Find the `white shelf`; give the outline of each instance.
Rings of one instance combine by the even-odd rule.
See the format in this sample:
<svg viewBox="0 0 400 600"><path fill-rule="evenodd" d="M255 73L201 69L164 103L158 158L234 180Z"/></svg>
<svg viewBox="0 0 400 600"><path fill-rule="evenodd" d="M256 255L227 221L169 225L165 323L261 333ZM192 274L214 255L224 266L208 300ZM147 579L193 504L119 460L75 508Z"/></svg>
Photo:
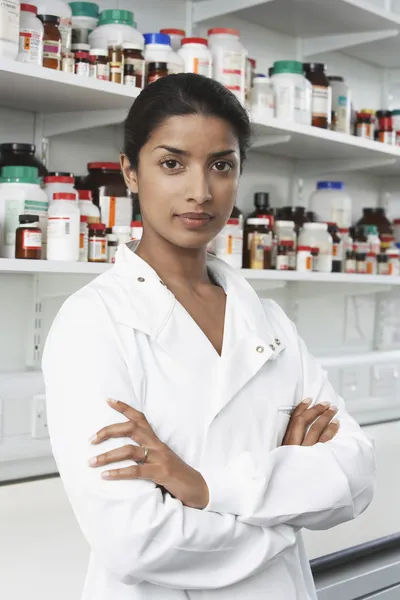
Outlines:
<svg viewBox="0 0 400 600"><path fill-rule="evenodd" d="M313 55L313 45L320 52L332 50L341 50L348 55L357 57L377 65L389 67L400 66L400 38L397 34L400 29L400 15L379 7L366 0L197 0L194 5L194 19L199 22L221 15L232 14L251 23L279 31L288 35L303 38L306 42L305 46L306 54Z"/></svg>
<svg viewBox="0 0 400 600"><path fill-rule="evenodd" d="M292 271L254 270L242 269L242 273L248 281L283 282L330 283L335 284L342 283L396 286L400 284L400 277L375 275L348 274L342 273L317 273L313 272L307 273ZM4 259L0 260L0 274L12 273L17 274L52 274L71 274L98 275L109 269L111 265L105 264L53 261Z"/></svg>
<svg viewBox="0 0 400 600"><path fill-rule="evenodd" d="M291 159L296 159L301 162L303 171L310 174L363 170L373 171L374 175L400 175L400 147L392 146L354 136L280 120L273 117L261 123L253 123L253 150Z"/></svg>
<svg viewBox="0 0 400 600"><path fill-rule="evenodd" d="M333 368L342 367L374 365L392 363L400 363L400 350L392 350L388 351L374 351L359 353L319 357L318 360L324 368Z"/></svg>
<svg viewBox="0 0 400 600"><path fill-rule="evenodd" d="M128 111L140 91L139 89L109 82L91 79L42 67L5 59L0 59L0 106L10 108L45 113L60 113L81 111L124 110Z"/></svg>

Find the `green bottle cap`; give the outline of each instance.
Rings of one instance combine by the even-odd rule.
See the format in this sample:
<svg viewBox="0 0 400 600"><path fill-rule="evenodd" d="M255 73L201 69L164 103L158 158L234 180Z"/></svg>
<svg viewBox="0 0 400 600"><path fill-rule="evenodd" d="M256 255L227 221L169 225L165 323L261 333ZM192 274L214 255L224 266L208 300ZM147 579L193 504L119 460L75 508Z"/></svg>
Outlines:
<svg viewBox="0 0 400 600"><path fill-rule="evenodd" d="M1 176L4 182L15 182L32 184L36 184L40 183L40 179L38 177L38 170L36 167L22 166L4 166L1 171Z"/></svg>
<svg viewBox="0 0 400 600"><path fill-rule="evenodd" d="M81 16L93 18L98 18L99 14L99 7L96 3L90 2L70 2L69 5L71 7L73 16L77 17Z"/></svg>
<svg viewBox="0 0 400 600"><path fill-rule="evenodd" d="M284 73L297 74L303 75L303 65L301 62L290 60L283 60L281 61L275 61L273 69L273 74L280 74Z"/></svg>
<svg viewBox="0 0 400 600"><path fill-rule="evenodd" d="M112 24L123 24L128 25L134 27L134 15L133 11L112 9L108 9L100 12L99 26L103 25Z"/></svg>

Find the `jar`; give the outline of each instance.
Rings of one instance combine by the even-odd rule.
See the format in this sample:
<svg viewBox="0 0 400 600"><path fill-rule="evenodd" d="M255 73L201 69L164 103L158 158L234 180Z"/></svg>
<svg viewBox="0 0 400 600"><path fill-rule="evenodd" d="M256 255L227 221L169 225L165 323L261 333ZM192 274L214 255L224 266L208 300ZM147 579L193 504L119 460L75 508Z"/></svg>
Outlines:
<svg viewBox="0 0 400 600"><path fill-rule="evenodd" d="M366 274L367 272L367 253L363 252L357 252L356 255L356 272L359 274Z"/></svg>
<svg viewBox="0 0 400 600"><path fill-rule="evenodd" d="M94 79L106 81L110 81L110 68L108 55L108 51L104 49L90 49L90 77Z"/></svg>
<svg viewBox="0 0 400 600"><path fill-rule="evenodd" d="M80 214L86 216L89 224L93 223L97 223L101 221L100 212L99 208L92 203L93 196L91 190L79 190L78 193Z"/></svg>
<svg viewBox="0 0 400 600"><path fill-rule="evenodd" d="M123 83L128 86L135 87L136 85L136 78L135 69L134 65L130 64L125 64L124 67L124 78Z"/></svg>
<svg viewBox="0 0 400 600"><path fill-rule="evenodd" d="M108 229L116 225L130 226L132 218L132 199L128 191L121 170L120 163L94 162L88 164L89 175L81 182L81 187L87 190L91 190L93 195L93 203L100 208L102 221Z"/></svg>
<svg viewBox="0 0 400 600"><path fill-rule="evenodd" d="M215 253L216 257L224 261L234 268L240 269L242 266L243 244L243 221L239 218L231 218L227 222L225 226L218 234L215 239Z"/></svg>
<svg viewBox="0 0 400 600"><path fill-rule="evenodd" d="M33 167L37 169L39 177L45 177L48 173L47 169L41 161L35 156L36 148L35 144L17 143L4 143L0 145L0 169L5 166L20 166Z"/></svg>
<svg viewBox="0 0 400 600"><path fill-rule="evenodd" d="M107 246L107 263L115 263L115 258L118 246L118 243L117 236L112 233L109 233L109 230L106 230Z"/></svg>
<svg viewBox="0 0 400 600"><path fill-rule="evenodd" d="M304 119L304 91L305 87L302 62L294 61L276 61L271 79L275 92L275 117L284 121L293 121L298 123L302 123Z"/></svg>
<svg viewBox="0 0 400 600"><path fill-rule="evenodd" d="M135 70L136 82L136 87L140 88L140 89L144 88L146 79L145 70L145 61L143 51L143 45L140 46L139 44L131 42L125 42L122 46L123 49L124 65L133 65Z"/></svg>
<svg viewBox="0 0 400 600"><path fill-rule="evenodd" d="M64 193L74 194L76 199L76 191L74 187L74 177L69 173L52 172L44 178L44 190L48 197L49 205L53 200L54 194L59 193L66 192Z"/></svg>
<svg viewBox="0 0 400 600"><path fill-rule="evenodd" d="M290 250L288 247L289 263L289 270L296 270L296 255L297 237L295 229L295 223L292 221L287 221L279 220L275 222L275 226L276 242L277 246L281 245L282 241L289 241L293 243ZM310 245L308 244L302 244L305 245Z"/></svg>
<svg viewBox="0 0 400 600"><path fill-rule="evenodd" d="M59 28L60 22L60 18L54 15L48 14L40 14L38 17L44 25L43 46L43 66L55 70L61 70L61 52L62 48L61 35Z"/></svg>
<svg viewBox="0 0 400 600"><path fill-rule="evenodd" d="M17 57L19 48L19 31L20 9L20 5L19 0L8 0L0 3L0 54L1 58L8 58L14 61Z"/></svg>
<svg viewBox="0 0 400 600"><path fill-rule="evenodd" d="M106 227L103 223L91 223L89 227L89 238L88 261L91 262L103 263L107 262L107 250Z"/></svg>
<svg viewBox="0 0 400 600"><path fill-rule="evenodd" d="M366 225L363 226L366 237L367 235L368 250L376 255L380 253L381 245L381 241L378 235L378 231L376 225Z"/></svg>
<svg viewBox="0 0 400 600"><path fill-rule="evenodd" d="M80 231L79 254L79 262L88 262L88 237L89 235L88 218L86 215L81 214L80 219Z"/></svg>
<svg viewBox="0 0 400 600"><path fill-rule="evenodd" d="M319 128L328 129L331 123L332 105L332 90L328 79L326 75L326 65L321 63L305 63L304 68L307 78L312 85L312 125Z"/></svg>
<svg viewBox="0 0 400 600"><path fill-rule="evenodd" d="M122 47L114 45L108 46L108 55L110 70L110 81L114 83L121 84L123 77L122 71L123 65L123 60Z"/></svg>
<svg viewBox="0 0 400 600"><path fill-rule="evenodd" d="M208 48L208 43L207 39L198 37L191 37L182 39L182 46L178 53L184 61L184 72L199 74L208 77L212 77L212 56L210 51Z"/></svg>
<svg viewBox="0 0 400 600"><path fill-rule="evenodd" d="M107 48L111 45L116 45L121 46L125 42L132 42L138 44L142 49L144 46L144 39L142 34L137 31L133 12L128 10L106 9L101 12L99 18L98 25L89 35L89 42L92 48Z"/></svg>
<svg viewBox="0 0 400 600"><path fill-rule="evenodd" d="M394 146L396 143L396 132L393 130L388 131L384 130L376 130L375 133L375 141L376 141L390 145Z"/></svg>
<svg viewBox="0 0 400 600"><path fill-rule="evenodd" d="M345 255L345 259L344 272L347 273L356 273L356 252L352 249L353 250L348 250Z"/></svg>
<svg viewBox="0 0 400 600"><path fill-rule="evenodd" d="M391 222L387 219L384 208L379 207L375 208L364 208L362 217L357 223L358 226L369 225L374 225L378 228L378 233L382 244L382 236L392 236L393 234ZM385 250L387 246L386 244Z"/></svg>
<svg viewBox="0 0 400 600"><path fill-rule="evenodd" d="M387 251L388 263L388 274L392 276L399 276L400 274L399 250L396 248L392 248Z"/></svg>
<svg viewBox="0 0 400 600"><path fill-rule="evenodd" d="M19 51L17 59L18 61L42 66L43 62L43 45L44 27L42 22L37 17L37 8L35 5L22 3L21 7L19 31Z"/></svg>
<svg viewBox="0 0 400 600"><path fill-rule="evenodd" d="M388 110L377 110L376 113L377 123L378 121L377 128L378 130L383 131L389 132L394 130L393 129L392 112Z"/></svg>
<svg viewBox="0 0 400 600"><path fill-rule="evenodd" d="M287 240L283 240L277 245L276 271L289 270L289 268L291 257L294 251L293 246L293 242Z"/></svg>
<svg viewBox="0 0 400 600"><path fill-rule="evenodd" d="M336 223L328 223L328 231L332 238L332 272L342 272L343 254L343 245L339 230Z"/></svg>
<svg viewBox="0 0 400 600"><path fill-rule="evenodd" d="M79 76L88 77L90 76L90 68L89 64L90 60L90 56L88 52L75 52L75 74Z"/></svg>
<svg viewBox="0 0 400 600"><path fill-rule="evenodd" d="M369 252L367 255L367 260L366 258L367 264L367 274L373 275L377 274L377 255L373 252Z"/></svg>
<svg viewBox="0 0 400 600"><path fill-rule="evenodd" d="M393 224L393 226L395 238L396 243L400 243L400 219L394 219Z"/></svg>
<svg viewBox="0 0 400 600"><path fill-rule="evenodd" d="M157 62L167 63L168 74L184 73L184 62L181 56L172 50L170 38L169 36L163 33L147 33L144 35L145 45L144 55L146 64Z"/></svg>
<svg viewBox="0 0 400 600"><path fill-rule="evenodd" d="M159 79L168 75L168 67L167 63L161 62L152 62L148 64L148 79L147 83L150 84Z"/></svg>
<svg viewBox="0 0 400 600"><path fill-rule="evenodd" d="M132 226L129 225L125 226L113 226L112 228L112 232L117 238L118 244L120 245L129 243L131 240L131 227Z"/></svg>
<svg viewBox="0 0 400 600"><path fill-rule="evenodd" d="M265 192L258 192L254 194L254 205L255 209L248 215L248 219L251 218L262 218L265 216L272 217L272 209L269 204L269 193Z"/></svg>
<svg viewBox="0 0 400 600"><path fill-rule="evenodd" d="M263 75L255 75L253 82L253 87L251 97L250 111L254 122L261 123L269 119L274 118L275 114L275 94L274 87L271 80Z"/></svg>
<svg viewBox="0 0 400 600"><path fill-rule="evenodd" d="M76 202L76 198L75 194L65 193L56 193L53 197L53 201L49 207L48 214L47 245L47 259L57 261L68 261L77 262L79 259L80 237L80 213Z"/></svg>
<svg viewBox="0 0 400 600"><path fill-rule="evenodd" d="M89 34L97 27L99 14L99 7L96 3L90 2L71 2L70 6L72 10L72 43L89 43Z"/></svg>
<svg viewBox="0 0 400 600"><path fill-rule="evenodd" d="M316 266L316 270L319 272L332 272L332 238L328 231L328 227L327 223L305 223L299 237L299 245L311 246L313 248L315 247L319 249L319 253Z"/></svg>
<svg viewBox="0 0 400 600"><path fill-rule="evenodd" d="M72 52L68 52L62 55L62 71L64 72L71 73L75 73L75 54Z"/></svg>
<svg viewBox="0 0 400 600"><path fill-rule="evenodd" d="M297 256L296 269L298 271L304 272L308 272L312 271L312 261L311 246L298 246L297 252Z"/></svg>
<svg viewBox="0 0 400 600"><path fill-rule="evenodd" d="M19 226L16 231L15 256L16 259L27 259L40 260L42 251L42 233L39 224L39 219L37 215L29 215L25 214L19 216Z"/></svg>
<svg viewBox="0 0 400 600"><path fill-rule="evenodd" d="M160 30L160 32L169 36L170 40L171 46L174 52L178 52L182 45L183 41L186 36L185 31L181 29L171 28L164 28Z"/></svg>
<svg viewBox="0 0 400 600"><path fill-rule="evenodd" d="M272 268L272 243L273 237L272 224L269 218L265 217L260 219L254 218L247 220L244 232L243 255L243 267L253 269L268 269Z"/></svg>
<svg viewBox="0 0 400 600"><path fill-rule="evenodd" d="M351 92L349 87L345 82L343 77L339 76L332 76L327 77L332 89L332 109L335 115L335 131L347 134L351 134Z"/></svg>
<svg viewBox="0 0 400 600"><path fill-rule="evenodd" d="M278 220L289 221L293 221L296 234L298 234L302 227L305 222L307 222L306 211L303 206L285 206L278 210Z"/></svg>
<svg viewBox="0 0 400 600"><path fill-rule="evenodd" d="M245 101L245 79L246 61L247 53L240 41L240 34L239 30L230 28L213 28L208 30L208 41L209 47L212 57L212 70L213 78L218 81L238 97L240 102L244 105Z"/></svg>
<svg viewBox="0 0 400 600"><path fill-rule="evenodd" d="M377 255L377 274L380 275L388 275L389 273L389 267L388 258L387 254L383 253L381 253Z"/></svg>
<svg viewBox="0 0 400 600"><path fill-rule="evenodd" d="M373 121L373 115L366 113L357 113L356 122L356 136L372 140L374 139L375 131Z"/></svg>
<svg viewBox="0 0 400 600"><path fill-rule="evenodd" d="M140 221L132 221L131 226L131 240L138 240L142 239L143 231L143 223Z"/></svg>
<svg viewBox="0 0 400 600"><path fill-rule="evenodd" d="M71 46L72 22L72 10L68 3L63 0L40 0L37 4L39 14L45 14L54 15L59 18L59 30L61 35L62 47L62 53L70 52Z"/></svg>

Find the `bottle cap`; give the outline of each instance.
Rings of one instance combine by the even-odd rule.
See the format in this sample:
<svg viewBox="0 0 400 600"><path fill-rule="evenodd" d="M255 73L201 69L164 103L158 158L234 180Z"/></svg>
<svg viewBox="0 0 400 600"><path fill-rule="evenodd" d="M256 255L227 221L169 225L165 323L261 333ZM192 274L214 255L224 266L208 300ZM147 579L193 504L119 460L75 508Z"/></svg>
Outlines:
<svg viewBox="0 0 400 600"><path fill-rule="evenodd" d="M41 181L38 178L38 170L36 167L20 166L4 166L1 171L1 176L4 182L8 182L10 183L15 182L31 184L37 184Z"/></svg>
<svg viewBox="0 0 400 600"><path fill-rule="evenodd" d="M154 44L159 44L169 46L171 45L171 41L169 35L168 35L164 33L145 33L144 36L145 45Z"/></svg>
<svg viewBox="0 0 400 600"><path fill-rule="evenodd" d="M76 201L76 194L72 193L59 192L53 194L53 201L56 200Z"/></svg>
<svg viewBox="0 0 400 600"><path fill-rule="evenodd" d="M318 182L317 183L317 190L324 189L341 190L345 187L343 182L333 181L320 181Z"/></svg>

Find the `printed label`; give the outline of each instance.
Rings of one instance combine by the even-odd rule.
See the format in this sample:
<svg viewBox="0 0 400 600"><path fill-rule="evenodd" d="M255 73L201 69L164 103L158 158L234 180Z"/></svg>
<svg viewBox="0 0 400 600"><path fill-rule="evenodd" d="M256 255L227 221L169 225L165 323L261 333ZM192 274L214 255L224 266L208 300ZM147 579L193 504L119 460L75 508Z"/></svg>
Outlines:
<svg viewBox="0 0 400 600"><path fill-rule="evenodd" d="M75 64L75 71L76 75L80 76L89 77L89 63L80 62Z"/></svg>
<svg viewBox="0 0 400 600"><path fill-rule="evenodd" d="M84 262L88 261L88 226L86 222L80 224L79 250L79 261Z"/></svg>
<svg viewBox="0 0 400 600"><path fill-rule="evenodd" d="M133 88L136 84L136 76L128 75L124 77L124 85L133 86Z"/></svg>
<svg viewBox="0 0 400 600"><path fill-rule="evenodd" d="M105 262L107 259L107 241L105 238L89 237L89 261L98 261Z"/></svg>
<svg viewBox="0 0 400 600"><path fill-rule="evenodd" d="M144 87L145 79L145 63L144 59L138 59L126 58L124 62L124 64L133 64L135 68L135 72L137 81L136 83L137 87L143 88Z"/></svg>
<svg viewBox="0 0 400 600"><path fill-rule="evenodd" d="M243 231L239 219L235 220L238 223L228 223L218 235L215 240L215 255L219 258L226 261L232 266L239 268L241 268L243 248Z"/></svg>
<svg viewBox="0 0 400 600"><path fill-rule="evenodd" d="M250 252L250 268L255 269L264 269L265 252L270 251L272 243L272 234L263 234L258 232L254 232L248 236L248 241Z"/></svg>
<svg viewBox="0 0 400 600"><path fill-rule="evenodd" d="M339 243L333 243L332 250L332 255L334 260L338 261L342 261L343 259L343 245L340 241Z"/></svg>
<svg viewBox="0 0 400 600"><path fill-rule="evenodd" d="M75 73L75 59L73 58L64 57L62 60L62 71L65 72L71 73Z"/></svg>
<svg viewBox="0 0 400 600"><path fill-rule="evenodd" d="M345 272L348 273L355 273L356 271L356 261L353 259L347 259L345 262Z"/></svg>
<svg viewBox="0 0 400 600"><path fill-rule="evenodd" d="M388 270L389 274L390 275L394 276L398 276L400 273L399 263L399 259L397 258L389 258Z"/></svg>
<svg viewBox="0 0 400 600"><path fill-rule="evenodd" d="M18 60L22 62L41 64L42 60L43 34L34 30L22 29L20 30L19 45L19 51Z"/></svg>
<svg viewBox="0 0 400 600"><path fill-rule="evenodd" d="M20 2L17 0L0 0L0 39L14 43L18 43L19 30Z"/></svg>
<svg viewBox="0 0 400 600"><path fill-rule="evenodd" d="M357 269L357 273L362 274L366 274L367 272L367 262L364 260L360 261L357 261L357 265L356 263Z"/></svg>
<svg viewBox="0 0 400 600"><path fill-rule="evenodd" d="M276 260L276 270L288 270L289 268L289 256L287 255L277 255Z"/></svg>
<svg viewBox="0 0 400 600"><path fill-rule="evenodd" d="M348 104L348 100L346 96L339 96L337 100L336 119L336 123L335 130L339 132L346 133L350 133L350 107Z"/></svg>
<svg viewBox="0 0 400 600"><path fill-rule="evenodd" d="M31 249L32 250L38 250L42 248L42 236L40 232L37 232L25 230L22 237L22 245L23 249L27 250Z"/></svg>
<svg viewBox="0 0 400 600"><path fill-rule="evenodd" d="M319 117L328 118L329 121L331 117L331 109L332 105L331 94L331 88L321 86L313 85L312 94L312 117Z"/></svg>
<svg viewBox="0 0 400 600"><path fill-rule="evenodd" d="M71 221L70 217L48 217L48 238L52 237L61 238L59 237L69 236L71 233Z"/></svg>
<svg viewBox="0 0 400 600"><path fill-rule="evenodd" d="M68 17L61 17L60 22L59 28L62 40L62 52L64 53L69 51L71 47L72 27L72 19Z"/></svg>
<svg viewBox="0 0 400 600"><path fill-rule="evenodd" d="M316 266L315 270L319 272L331 272L332 270L332 255L323 254L319 254L317 258L316 256L315 262L315 266Z"/></svg>
<svg viewBox="0 0 400 600"><path fill-rule="evenodd" d="M117 246L108 246L107 251L107 262L110 263L115 263L115 259L117 248Z"/></svg>
<svg viewBox="0 0 400 600"><path fill-rule="evenodd" d="M373 139L374 133L374 129L372 124L362 123L357 123L356 128L356 136L361 137L367 139Z"/></svg>
<svg viewBox="0 0 400 600"><path fill-rule="evenodd" d="M209 60L197 58L194 58L193 61L192 67L192 71L193 73L202 75L208 77L210 77L211 68L211 64Z"/></svg>
<svg viewBox="0 0 400 600"><path fill-rule="evenodd" d="M48 59L61 60L61 42L49 40L45 40L44 42L43 51L43 57L44 59Z"/></svg>
<svg viewBox="0 0 400 600"><path fill-rule="evenodd" d="M28 200L22 201L14 199L8 199L6 198L2 201L4 205L3 239L5 245L15 245L16 230L19 226L19 215L24 214L36 215L39 219L39 226L42 232L43 237L45 240L45 233L47 229L47 210L48 206L47 202L34 201Z"/></svg>
<svg viewBox="0 0 400 600"><path fill-rule="evenodd" d="M244 84L245 62L245 56L238 52L228 51L223 54L222 63L222 68L220 73L218 79L225 87L231 91L238 97L240 101L244 101Z"/></svg>
<svg viewBox="0 0 400 600"><path fill-rule="evenodd" d="M118 197L100 196L100 208L102 217L102 221L108 229L114 226L126 226L130 227L131 223L132 209L132 200L129 196L123 197Z"/></svg>
<svg viewBox="0 0 400 600"><path fill-rule="evenodd" d="M96 79L100 80L109 81L110 75L110 69L109 64L97 64L93 65L94 64L90 65L89 74L90 77Z"/></svg>

